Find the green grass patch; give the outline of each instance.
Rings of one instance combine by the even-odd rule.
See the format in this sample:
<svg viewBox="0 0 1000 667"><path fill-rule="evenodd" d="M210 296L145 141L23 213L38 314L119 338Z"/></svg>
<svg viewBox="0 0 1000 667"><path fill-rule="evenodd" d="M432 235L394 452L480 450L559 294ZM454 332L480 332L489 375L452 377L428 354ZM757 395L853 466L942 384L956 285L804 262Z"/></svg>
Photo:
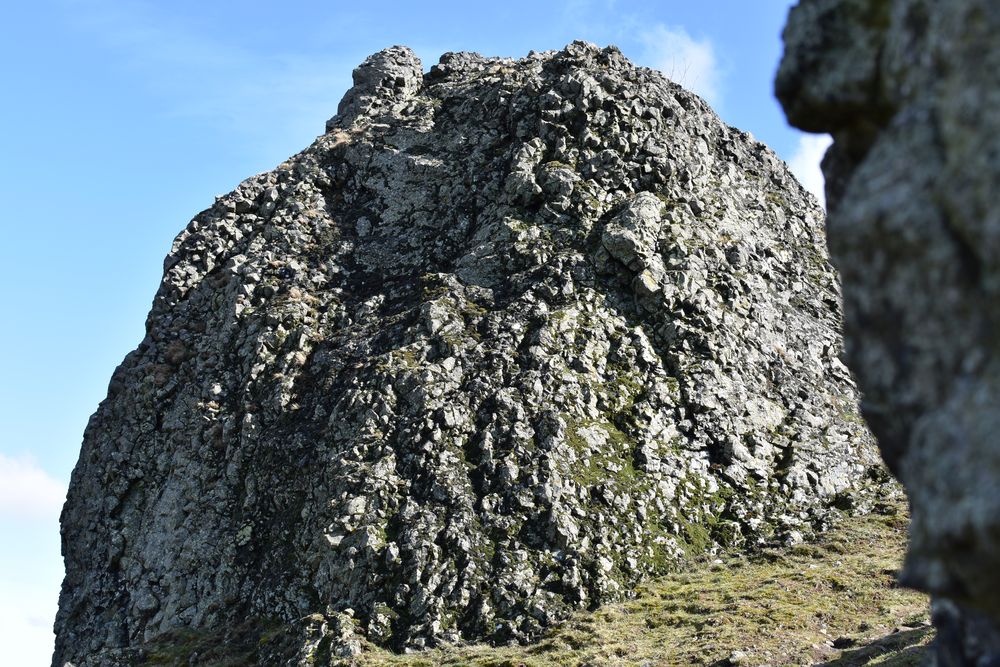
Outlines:
<svg viewBox="0 0 1000 667"><path fill-rule="evenodd" d="M856 666L863 665L918 665L933 634L928 624L928 601L924 595L898 587L895 577L905 549L907 517L903 507L886 507L886 513L846 518L839 527L815 542L779 550L769 550L754 557L729 557L722 561L705 560L692 563L686 570L650 581L639 589L636 599L573 616L530 646L497 647L477 644L444 647L410 655L397 655L370 647L364 654L338 663L355 667L415 667L424 665L498 667L669 665L711 665L727 659L736 651L742 652L741 664Z"/></svg>

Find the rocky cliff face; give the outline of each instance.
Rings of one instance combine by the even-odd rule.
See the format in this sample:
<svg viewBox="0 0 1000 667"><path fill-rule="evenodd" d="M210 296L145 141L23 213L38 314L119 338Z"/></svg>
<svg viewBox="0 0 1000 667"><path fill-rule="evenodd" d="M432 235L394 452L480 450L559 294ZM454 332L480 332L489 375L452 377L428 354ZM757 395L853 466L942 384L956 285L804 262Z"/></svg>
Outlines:
<svg viewBox="0 0 1000 667"><path fill-rule="evenodd" d="M865 393L864 413L878 438L885 460L906 486L912 509L911 541L904 581L935 594L941 665L1000 665L1000 378L998 340L1000 224L995 198L1000 186L1000 3L988 0L803 0L792 12L785 34L786 51L777 80L777 91L792 123L807 130L831 132L836 141L824 161L830 214L828 224L830 249L843 276L848 359Z"/></svg>
<svg viewBox="0 0 1000 667"><path fill-rule="evenodd" d="M172 629L227 632L250 619L296 631L282 660L294 665L356 650L361 638L400 649L471 637L502 641L528 639L570 611L624 596L639 579L707 550L798 538L829 521L831 506L860 506L879 479L877 452L856 411L857 392L840 360L838 284L825 255L821 210L767 147L721 122L703 102L651 70L634 67L615 49L578 44L515 61L448 53L426 75L410 50L395 46L366 60L323 137L272 172L249 179L195 218L174 242L141 344L114 373L107 397L90 422L62 521L67 573L58 611L56 665L127 661L131 648Z"/></svg>

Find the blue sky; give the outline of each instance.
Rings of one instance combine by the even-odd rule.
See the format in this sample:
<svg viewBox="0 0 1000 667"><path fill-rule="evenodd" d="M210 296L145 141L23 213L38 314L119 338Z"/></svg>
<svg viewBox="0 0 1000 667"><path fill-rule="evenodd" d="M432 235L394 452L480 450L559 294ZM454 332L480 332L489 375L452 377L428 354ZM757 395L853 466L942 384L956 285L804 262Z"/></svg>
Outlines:
<svg viewBox="0 0 1000 667"><path fill-rule="evenodd" d="M190 218L249 175L270 169L314 140L350 83L351 69L372 52L393 44L411 45L429 68L444 51L474 50L488 55L523 56L531 50L557 49L574 39L617 45L636 63L661 69L707 98L728 123L749 131L789 161L811 189L820 186L816 163L826 144L824 138L806 137L788 128L771 93L771 80L780 55L780 31L791 0L598 0L384 3L221 1L39 0L7 5L0 38L3 101L0 105L0 217L4 242L0 247L0 610L0 640L12 665L46 665L51 651L51 623L62 572L56 519L87 419L104 395L113 369L142 338L145 319L169 244Z"/></svg>

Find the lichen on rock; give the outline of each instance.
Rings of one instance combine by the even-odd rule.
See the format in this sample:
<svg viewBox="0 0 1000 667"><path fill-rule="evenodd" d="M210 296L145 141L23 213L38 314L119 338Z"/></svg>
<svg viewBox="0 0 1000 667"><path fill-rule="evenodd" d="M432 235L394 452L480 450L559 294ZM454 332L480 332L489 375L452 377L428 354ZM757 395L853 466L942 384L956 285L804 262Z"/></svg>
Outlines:
<svg viewBox="0 0 1000 667"><path fill-rule="evenodd" d="M829 524L833 505L864 507L869 488L882 483L877 451L856 413L857 391L840 359L840 300L836 275L826 259L822 211L771 151L747 134L723 124L705 103L654 71L631 65L617 49L575 42L559 52L534 53L521 60L448 53L425 75L412 51L396 46L366 60L324 136L271 172L250 178L195 218L173 243L141 344L115 372L106 398L89 424L62 521L67 571L57 622L56 663L91 664L171 631L225 627L251 617L288 624L291 665L354 650L361 638L399 650L476 637L496 642L526 641L571 612L627 596L637 581L709 551L789 540Z"/></svg>

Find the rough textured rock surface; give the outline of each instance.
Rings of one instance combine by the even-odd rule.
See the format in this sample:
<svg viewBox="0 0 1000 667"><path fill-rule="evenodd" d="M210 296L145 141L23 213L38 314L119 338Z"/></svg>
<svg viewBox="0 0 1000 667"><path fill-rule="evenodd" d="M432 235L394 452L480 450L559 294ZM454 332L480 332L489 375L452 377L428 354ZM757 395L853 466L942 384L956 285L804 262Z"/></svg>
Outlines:
<svg viewBox="0 0 1000 667"><path fill-rule="evenodd" d="M249 179L195 218L173 244L141 345L118 368L88 430L62 519L67 574L57 620L56 663L106 664L165 631L235 627L249 618L298 628L289 665L357 651L361 638L400 649L469 637L524 641L572 610L623 597L638 580L708 549L795 540L830 521L832 506L864 505L867 491L880 484L878 454L857 413L855 387L840 359L838 284L825 253L822 211L767 147L721 122L705 103L653 71L632 66L617 49L575 43L562 50L514 60L448 53L426 75L410 50L396 46L367 59L323 137L272 172Z"/></svg>
<svg viewBox="0 0 1000 667"><path fill-rule="evenodd" d="M911 544L904 576L906 582L933 593L939 623L941 664L1000 664L1000 360L997 325L1000 314L1000 208L996 204L1000 180L1000 6L995 0L803 0L791 13L785 35L786 51L775 87L792 123L808 130L832 132L835 142L824 160L829 208L829 247L843 278L848 359L864 392L863 411L878 438L886 462L904 483L912 505Z"/></svg>

